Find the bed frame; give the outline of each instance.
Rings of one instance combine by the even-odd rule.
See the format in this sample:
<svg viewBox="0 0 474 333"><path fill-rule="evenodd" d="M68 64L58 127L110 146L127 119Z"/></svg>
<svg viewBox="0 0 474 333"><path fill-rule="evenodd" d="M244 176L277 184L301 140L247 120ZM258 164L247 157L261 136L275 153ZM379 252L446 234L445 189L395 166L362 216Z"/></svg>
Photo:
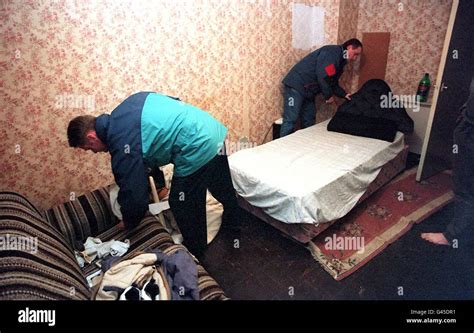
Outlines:
<svg viewBox="0 0 474 333"><path fill-rule="evenodd" d="M314 224L304 223L288 224L275 219L264 212L262 208L255 207L249 203L243 198L238 195L238 201L240 206L255 216L276 228L292 239L300 243L306 244L322 232L339 220L339 219L324 223ZM408 153L408 147L406 144L403 150L394 158L383 166L380 172L357 203L356 206L362 202L384 185L406 169L406 161Z"/></svg>

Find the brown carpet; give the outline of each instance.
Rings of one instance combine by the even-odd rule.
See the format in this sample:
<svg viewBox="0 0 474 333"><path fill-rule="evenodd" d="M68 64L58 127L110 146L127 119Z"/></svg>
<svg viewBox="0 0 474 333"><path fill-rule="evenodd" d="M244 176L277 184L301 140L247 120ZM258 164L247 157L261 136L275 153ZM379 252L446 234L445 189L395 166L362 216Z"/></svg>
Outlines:
<svg viewBox="0 0 474 333"><path fill-rule="evenodd" d="M347 215L336 225L328 229L309 243L308 248L313 256L334 279L340 280L350 275L380 253L389 245L411 229L412 225L422 221L452 201L454 197L452 190L451 175L448 170L419 183L415 181L416 167L405 172L377 192Z"/></svg>

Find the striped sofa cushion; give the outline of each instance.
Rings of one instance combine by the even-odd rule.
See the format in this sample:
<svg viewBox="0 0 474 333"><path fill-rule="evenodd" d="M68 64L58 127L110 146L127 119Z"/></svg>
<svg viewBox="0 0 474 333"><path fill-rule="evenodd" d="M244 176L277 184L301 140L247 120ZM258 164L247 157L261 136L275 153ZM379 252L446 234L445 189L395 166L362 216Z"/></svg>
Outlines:
<svg viewBox="0 0 474 333"><path fill-rule="evenodd" d="M71 249L62 235L47 223L36 208L24 197L15 193L0 191L0 300L19 300L26 299L49 300L64 299L81 300L90 299L90 292L85 279Z"/></svg>
<svg viewBox="0 0 474 333"><path fill-rule="evenodd" d="M127 238L130 242L130 247L128 251L122 258L127 259L138 252L150 250L158 248L168 255L180 249L186 249L183 245L175 245L170 235L163 227L156 217L152 216L147 216L133 229L129 231L119 229L117 225L104 232L97 236L103 241L113 240L112 239L124 241ZM223 300L227 299L223 291L218 284L206 271L198 262L198 286L201 300ZM84 276L88 276L99 269L94 262L82 268Z"/></svg>
<svg viewBox="0 0 474 333"><path fill-rule="evenodd" d="M82 243L90 236L95 236L110 228L112 226L118 223L117 218L113 215L110 204L109 193L109 187L103 187L78 197L74 200L55 206L43 212L44 217L53 227L65 236L72 248L75 248L75 244Z"/></svg>

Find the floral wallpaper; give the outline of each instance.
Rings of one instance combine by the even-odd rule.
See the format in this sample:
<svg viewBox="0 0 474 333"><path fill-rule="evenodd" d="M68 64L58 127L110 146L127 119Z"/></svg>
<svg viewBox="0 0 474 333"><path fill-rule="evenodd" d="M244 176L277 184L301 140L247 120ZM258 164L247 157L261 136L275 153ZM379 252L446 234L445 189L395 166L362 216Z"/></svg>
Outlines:
<svg viewBox="0 0 474 333"><path fill-rule="evenodd" d="M230 140L246 139L260 144L272 123L282 113L281 81L286 72L307 52L291 49L291 1L278 0L1 0L0 5L0 133L3 143L0 147L0 189L16 191L26 196L40 208L46 208L113 181L108 154L96 154L68 148L66 130L69 120L78 115L108 113L125 98L136 91L151 90L176 96L209 112L228 127ZM337 43L339 0L305 0L297 2L321 6L325 9L325 44ZM327 117L329 111L326 106L318 115Z"/></svg>
<svg viewBox="0 0 474 333"><path fill-rule="evenodd" d="M362 39L362 32L391 32L386 74L386 80L396 94L415 94L420 80L425 72L430 73L431 83L435 83L448 22L452 4L452 0L405 0L401 1L389 0L359 0L358 27L358 38ZM358 79L356 76L353 81L353 88L357 87ZM434 89L430 89L432 95Z"/></svg>
<svg viewBox="0 0 474 333"><path fill-rule="evenodd" d="M338 44L342 44L346 41L352 38L357 38L358 17L359 7L359 0L343 0L340 4L339 14L338 37ZM355 92L352 87L352 79L358 75L357 69L355 68L354 63L348 63L340 80L340 85L348 92Z"/></svg>

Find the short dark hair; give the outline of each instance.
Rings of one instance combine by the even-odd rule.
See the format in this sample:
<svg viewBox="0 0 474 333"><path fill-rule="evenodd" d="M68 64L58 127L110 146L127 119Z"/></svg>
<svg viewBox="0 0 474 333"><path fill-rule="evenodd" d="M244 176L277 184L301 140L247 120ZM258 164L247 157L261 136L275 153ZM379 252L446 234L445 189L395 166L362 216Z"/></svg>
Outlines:
<svg viewBox="0 0 474 333"><path fill-rule="evenodd" d="M89 115L84 115L73 118L69 123L67 130L68 141L70 147L78 147L87 143L86 138L87 133L92 130L94 132L95 128L96 117Z"/></svg>
<svg viewBox="0 0 474 333"><path fill-rule="evenodd" d="M353 38L348 40L342 44L343 48L346 49L349 47L347 46L352 46L353 48L357 48L361 47L362 48L363 46L359 39Z"/></svg>

